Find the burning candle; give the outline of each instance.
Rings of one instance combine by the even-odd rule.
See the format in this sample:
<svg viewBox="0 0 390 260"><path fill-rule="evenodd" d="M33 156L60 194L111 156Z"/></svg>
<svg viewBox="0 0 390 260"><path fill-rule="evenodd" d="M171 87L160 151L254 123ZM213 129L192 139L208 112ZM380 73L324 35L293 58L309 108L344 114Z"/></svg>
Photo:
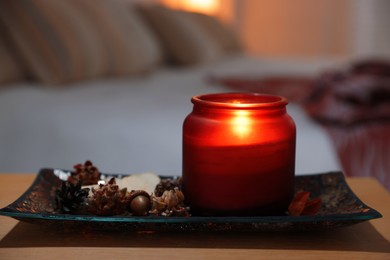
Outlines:
<svg viewBox="0 0 390 260"><path fill-rule="evenodd" d="M192 98L193 110L186 118L183 125L183 189L187 202L195 214L208 215L276 215L285 213L292 198L294 189L295 149L296 131L294 122L286 111L287 100L282 97L269 95L249 93L222 93L201 95Z"/></svg>

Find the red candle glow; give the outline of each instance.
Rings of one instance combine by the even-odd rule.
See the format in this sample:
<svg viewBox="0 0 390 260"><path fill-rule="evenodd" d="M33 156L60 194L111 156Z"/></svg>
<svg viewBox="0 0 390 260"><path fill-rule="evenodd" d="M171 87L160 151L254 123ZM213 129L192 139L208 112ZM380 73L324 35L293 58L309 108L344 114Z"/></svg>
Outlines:
<svg viewBox="0 0 390 260"><path fill-rule="evenodd" d="M282 97L261 94L239 93L223 93L194 96L191 101L194 105L193 110L184 121L183 130L183 187L187 202L195 214L218 215L251 215L280 214L286 211L293 195L294 184L295 150L296 131L294 122L286 111L287 100Z"/></svg>

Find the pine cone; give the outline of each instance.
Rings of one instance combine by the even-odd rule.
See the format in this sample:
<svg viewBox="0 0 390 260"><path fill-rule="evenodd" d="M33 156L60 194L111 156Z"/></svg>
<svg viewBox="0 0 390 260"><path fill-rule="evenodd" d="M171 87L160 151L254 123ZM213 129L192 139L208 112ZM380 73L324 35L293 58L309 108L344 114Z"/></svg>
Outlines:
<svg viewBox="0 0 390 260"><path fill-rule="evenodd" d="M95 167L91 161L87 160L84 164L77 164L72 167L76 170L73 172L71 172L71 174L68 179L68 181L74 184L75 184L79 181L81 181L83 186L84 185L92 185L97 183L100 179L100 174L99 170Z"/></svg>
<svg viewBox="0 0 390 260"><path fill-rule="evenodd" d="M130 194L127 190L127 188L119 189L118 185L116 185L115 178L112 178L107 184L99 186L99 189L92 188L92 192L93 194L89 202L88 210L92 213L98 215L102 215L106 216L113 215L118 215L122 214L126 212L130 201Z"/></svg>
<svg viewBox="0 0 390 260"><path fill-rule="evenodd" d="M89 190L88 188L81 189L81 182L79 181L76 185L72 183L66 182L62 182L61 188L56 190L56 195L55 200L57 208L63 212L68 213L73 213L85 206L85 200L88 196Z"/></svg>

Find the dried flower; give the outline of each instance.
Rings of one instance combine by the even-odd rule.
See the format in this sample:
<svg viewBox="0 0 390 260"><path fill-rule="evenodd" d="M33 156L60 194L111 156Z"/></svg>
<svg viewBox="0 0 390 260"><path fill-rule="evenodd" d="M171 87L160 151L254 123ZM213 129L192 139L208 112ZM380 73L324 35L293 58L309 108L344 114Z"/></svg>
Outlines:
<svg viewBox="0 0 390 260"><path fill-rule="evenodd" d="M88 160L83 164L77 164L72 167L76 170L73 172L71 172L71 174L68 179L68 181L74 184L75 184L80 181L81 181L83 185L90 185L97 184L100 179L100 173L96 166L94 166L92 162Z"/></svg>

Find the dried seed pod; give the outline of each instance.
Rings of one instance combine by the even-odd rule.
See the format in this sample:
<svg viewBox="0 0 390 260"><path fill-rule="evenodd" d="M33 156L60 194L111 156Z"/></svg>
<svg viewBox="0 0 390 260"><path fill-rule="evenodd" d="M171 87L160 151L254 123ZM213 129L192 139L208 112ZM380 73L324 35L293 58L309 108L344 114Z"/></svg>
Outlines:
<svg viewBox="0 0 390 260"><path fill-rule="evenodd" d="M146 191L142 190L134 190L136 191L131 191L129 195L129 209L132 214L138 216L143 216L147 215L151 207L150 196Z"/></svg>
<svg viewBox="0 0 390 260"><path fill-rule="evenodd" d="M151 205L149 197L147 197L143 195L139 195L130 201L130 209L132 214L138 216L145 216L148 214Z"/></svg>
<svg viewBox="0 0 390 260"><path fill-rule="evenodd" d="M136 197L142 195L148 198L149 200L150 198L150 197L149 193L143 190L134 190L130 192L129 197L130 201Z"/></svg>

